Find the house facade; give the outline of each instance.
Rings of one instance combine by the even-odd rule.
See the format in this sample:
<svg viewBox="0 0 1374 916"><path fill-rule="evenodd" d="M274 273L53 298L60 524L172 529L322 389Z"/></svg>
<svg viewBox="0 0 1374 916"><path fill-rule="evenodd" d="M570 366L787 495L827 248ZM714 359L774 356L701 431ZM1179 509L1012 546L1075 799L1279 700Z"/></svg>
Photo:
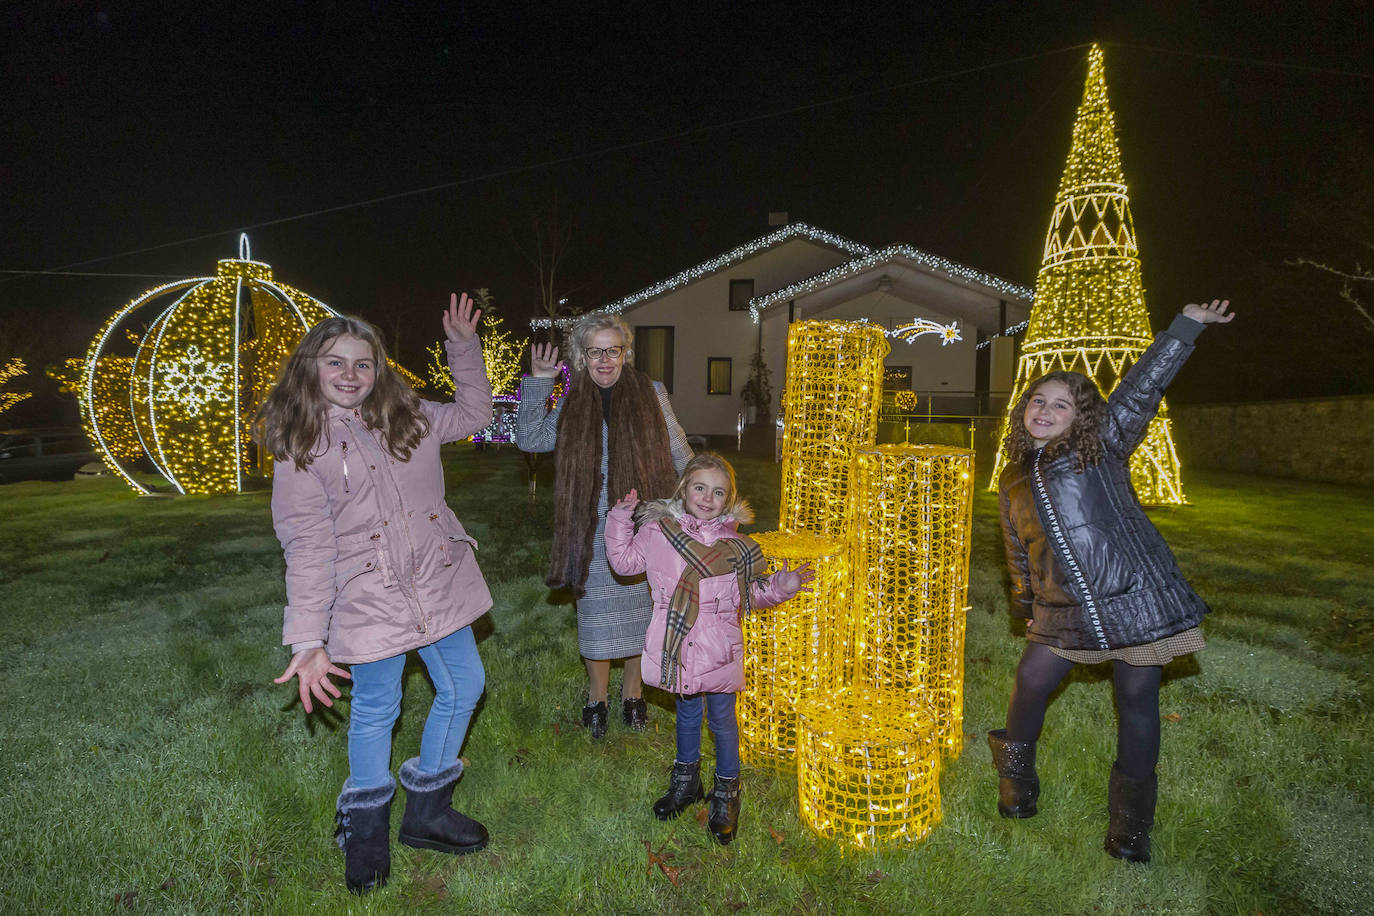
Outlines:
<svg viewBox="0 0 1374 916"><path fill-rule="evenodd" d="M666 386L680 422L688 435L735 436L746 410L740 394L749 376L752 358L760 346L771 376L772 400L769 412L776 416L785 384L787 330L791 321L867 319L889 331L892 350L887 359L885 387L926 396L937 411L968 414L997 410L1011 387L1015 367L1014 338L1004 333L1029 315L1032 290L902 244L879 250L801 223L793 223L603 307L623 315L634 331L635 365ZM917 318L946 327L956 323L962 339L950 341L937 334L921 335L909 343L891 335Z"/></svg>

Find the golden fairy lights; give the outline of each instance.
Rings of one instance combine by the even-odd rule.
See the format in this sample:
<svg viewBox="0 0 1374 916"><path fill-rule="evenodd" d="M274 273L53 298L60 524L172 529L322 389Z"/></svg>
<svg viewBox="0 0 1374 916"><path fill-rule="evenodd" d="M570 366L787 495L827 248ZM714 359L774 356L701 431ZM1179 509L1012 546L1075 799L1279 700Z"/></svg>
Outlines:
<svg viewBox="0 0 1374 916"><path fill-rule="evenodd" d="M830 537L843 537L846 529L846 500L854 447L874 444L881 401L882 367L890 348L881 328L861 322L802 321L791 326L788 337L787 384L783 402L784 420L780 527L786 530L804 530Z"/></svg>
<svg viewBox="0 0 1374 916"><path fill-rule="evenodd" d="M779 767L795 767L796 703L807 692L830 693L848 680L842 666L850 655L850 635L835 616L835 609L848 606L849 571L848 552L843 542L806 533L769 532L753 535L768 561L768 572L774 572L784 560L792 569L808 561L816 576L808 592L802 592L783 605L756 609L743 621L746 677L745 689L739 694L741 753L752 764Z"/></svg>
<svg viewBox="0 0 1374 916"><path fill-rule="evenodd" d="M924 840L941 819L939 779L941 754L935 739L934 718L928 706L906 695L852 686L832 696L812 695L798 706L798 789L800 818L816 832L854 847L870 848Z"/></svg>
<svg viewBox="0 0 1374 916"><path fill-rule="evenodd" d="M866 571L856 580L854 625L854 683L894 692L916 693L932 706L938 741L946 753L957 754L962 748L963 639L966 619L972 497L973 452L967 449L924 445L881 445L857 450L851 499L854 568Z"/></svg>
<svg viewBox="0 0 1374 916"><path fill-rule="evenodd" d="M245 473L257 462L260 470L268 470L250 441L250 419L276 379L279 368L306 329L335 312L306 294L274 280L269 265L249 259L246 237L240 239L240 258L220 260L215 277L182 280L148 291L114 314L94 339L83 362L79 389L84 423L107 465L141 493L149 490L134 477L131 466L138 455L146 459L182 493L224 493L240 491ZM157 312L137 338L132 356L108 352L121 336L115 332L136 313L150 307Z"/></svg>
<svg viewBox="0 0 1374 916"><path fill-rule="evenodd" d="M810 560L818 573L813 591L745 621L746 687L740 708L742 751L751 762L777 766L795 758L801 819L819 833L853 846L872 847L916 841L928 835L940 818L939 759L962 750L963 641L966 622L973 463L971 450L933 446L875 445L886 342L882 330L862 322L802 322L791 328L784 405L782 532L756 536L770 562Z"/></svg>
<svg viewBox="0 0 1374 916"><path fill-rule="evenodd" d="M16 357L7 360L0 368L0 386L7 386L10 382L27 374L27 369L23 359ZM32 392L12 390L8 391L0 391L0 414L31 396Z"/></svg>
<svg viewBox="0 0 1374 916"><path fill-rule="evenodd" d="M1079 371L1093 378L1106 395L1151 342L1152 337L1144 296L1137 243L1106 84L1102 50L1094 44L1089 56L1089 73L1074 125L1071 144L1048 229L1033 307L1023 344L1008 411L1034 379L1055 370ZM1131 460L1132 482L1143 503L1158 505L1185 504L1166 406L1162 401L1159 412ZM999 451L991 479L993 489L1005 461Z"/></svg>

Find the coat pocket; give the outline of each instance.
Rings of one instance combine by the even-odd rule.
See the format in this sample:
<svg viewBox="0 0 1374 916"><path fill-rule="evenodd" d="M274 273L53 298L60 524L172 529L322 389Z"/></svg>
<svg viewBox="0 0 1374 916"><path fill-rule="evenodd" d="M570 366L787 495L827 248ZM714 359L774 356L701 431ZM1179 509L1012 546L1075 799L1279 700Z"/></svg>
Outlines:
<svg viewBox="0 0 1374 916"><path fill-rule="evenodd" d="M478 542L468 534L451 510L444 506L430 510L427 514L429 520L435 527L439 558L442 566L461 565L465 557L470 553L475 553L478 548Z"/></svg>
<svg viewBox="0 0 1374 916"><path fill-rule="evenodd" d="M341 594L348 585L360 577L375 573L381 573L384 588L393 584L386 565L385 536L379 531L339 539L338 554L335 564L335 576L336 594Z"/></svg>

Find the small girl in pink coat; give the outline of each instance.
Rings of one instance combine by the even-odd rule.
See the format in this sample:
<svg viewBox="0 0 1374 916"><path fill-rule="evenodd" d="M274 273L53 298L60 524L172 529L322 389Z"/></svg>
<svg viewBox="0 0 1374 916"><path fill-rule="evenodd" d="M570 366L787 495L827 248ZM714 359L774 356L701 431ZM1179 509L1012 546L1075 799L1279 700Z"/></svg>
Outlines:
<svg viewBox="0 0 1374 916"><path fill-rule="evenodd" d="M467 296L453 296L443 318L448 359L456 390L452 403L422 401L388 362L378 332L367 322L348 317L329 317L304 334L258 414L254 437L275 460L272 500L273 523L285 553L287 602L282 636L293 657L277 684L295 679L307 715L314 699L329 707L341 693L330 677L352 679L348 735L349 775L338 800L338 842L345 852L345 883L357 894L382 886L390 873L389 814L395 784L390 763L393 727L399 715L406 655L416 649L436 688L416 756L399 767L407 802L398 837L405 845L457 854L479 851L489 840L484 825L451 809L451 794L464 766L458 754L486 680L471 626L493 603L475 558L476 545L445 502L440 444L467 438L490 423L491 391L476 330L480 315Z"/></svg>
<svg viewBox="0 0 1374 916"><path fill-rule="evenodd" d="M764 558L756 542L737 533L738 524L753 522L753 513L737 493L733 468L716 453L702 451L687 464L673 498L640 503L633 489L609 511L604 533L611 569L622 576L646 573L654 606L642 656L643 682L677 695L676 752L668 792L652 804L655 817L667 821L704 797L700 774L700 742L703 707L716 744L716 769L707 827L720 845L728 844L735 837L739 812L739 737L735 714L735 694L744 687L742 613L787 601L815 577L807 564L766 575Z"/></svg>

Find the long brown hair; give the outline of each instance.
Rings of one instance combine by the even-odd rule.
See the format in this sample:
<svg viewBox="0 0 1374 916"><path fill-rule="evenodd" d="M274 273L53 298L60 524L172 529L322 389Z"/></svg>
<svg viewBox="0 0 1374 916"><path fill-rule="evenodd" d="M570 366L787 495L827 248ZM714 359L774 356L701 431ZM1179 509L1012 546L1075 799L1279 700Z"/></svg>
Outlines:
<svg viewBox="0 0 1374 916"><path fill-rule="evenodd" d="M429 423L419 407L419 399L406 381L390 367L379 330L369 322L353 316L334 316L315 325L303 337L286 362L278 379L254 418L253 438L278 461L293 460L298 469L305 469L315 457L317 445L327 433L326 417L330 405L321 392L316 360L339 336L350 335L370 346L375 362L375 385L358 409L365 426L381 431L388 451L399 460L408 460L412 451L429 431Z"/></svg>
<svg viewBox="0 0 1374 916"><path fill-rule="evenodd" d="M1106 417L1106 403L1094 381L1082 373L1067 371L1054 371L1038 378L1029 384L1011 411L1002 447L1004 457L1009 464L1019 462L1036 447L1032 436L1025 427L1024 415L1030 399L1043 384L1050 381L1058 381L1068 388L1073 398L1076 413L1068 432L1046 444L1046 457L1052 458L1068 451L1075 452L1078 472L1101 460L1103 451L1100 428Z"/></svg>

